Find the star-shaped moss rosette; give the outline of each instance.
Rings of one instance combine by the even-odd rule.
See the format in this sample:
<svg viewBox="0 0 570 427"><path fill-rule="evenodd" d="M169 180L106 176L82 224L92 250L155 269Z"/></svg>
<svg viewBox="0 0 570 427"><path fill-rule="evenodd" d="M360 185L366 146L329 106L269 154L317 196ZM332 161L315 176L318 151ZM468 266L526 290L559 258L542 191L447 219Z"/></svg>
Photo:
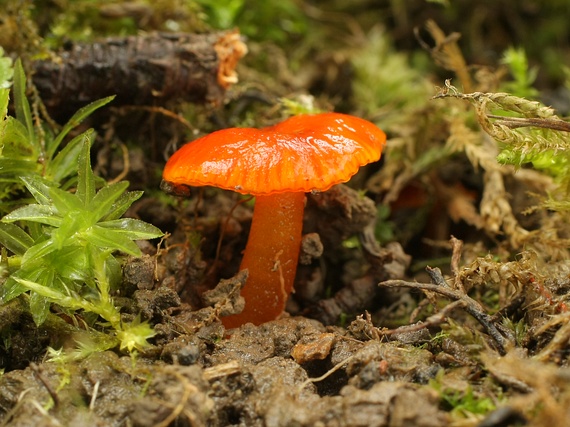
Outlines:
<svg viewBox="0 0 570 427"><path fill-rule="evenodd" d="M78 182L74 192L58 188L52 183L36 176L22 177L22 181L37 203L23 206L5 216L0 223L0 243L14 254L8 261L9 274L2 287L1 296L4 303L29 291L30 310L36 323L40 324L46 319L52 302L69 311L82 310L94 312L106 320L120 333L122 329L118 310L114 306L109 292L119 283L121 277L119 260L113 255L118 252L138 257L142 254L134 240L158 238L164 234L152 225L136 219L121 217L135 200L141 197L142 192L126 192L129 182L119 182L103 186L97 192L96 179L91 168L89 153L91 145L86 137L78 163Z"/></svg>

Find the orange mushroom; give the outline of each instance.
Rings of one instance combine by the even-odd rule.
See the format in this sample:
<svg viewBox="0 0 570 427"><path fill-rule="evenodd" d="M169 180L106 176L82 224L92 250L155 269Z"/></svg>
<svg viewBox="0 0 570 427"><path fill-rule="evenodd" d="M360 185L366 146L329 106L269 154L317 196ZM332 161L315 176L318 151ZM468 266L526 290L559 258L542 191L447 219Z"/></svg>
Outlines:
<svg viewBox="0 0 570 427"><path fill-rule="evenodd" d="M233 128L217 131L183 146L168 161L163 173L163 187L183 193L186 186L214 186L256 196L250 233L240 268L249 270L248 278L242 292L246 305L242 313L222 319L225 326L231 328L250 322L257 325L275 319L283 313L288 296L292 292L300 248L305 197L306 192L324 191L336 184L348 181L361 166L378 160L386 140L385 134L373 124L357 117L336 113L325 113L312 115L298 115L273 126L261 129L245 128Z"/></svg>

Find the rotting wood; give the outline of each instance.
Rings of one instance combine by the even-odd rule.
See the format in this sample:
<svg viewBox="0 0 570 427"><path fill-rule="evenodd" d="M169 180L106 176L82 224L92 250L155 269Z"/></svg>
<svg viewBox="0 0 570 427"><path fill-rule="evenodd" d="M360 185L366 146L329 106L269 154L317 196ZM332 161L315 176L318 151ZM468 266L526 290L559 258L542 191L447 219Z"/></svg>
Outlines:
<svg viewBox="0 0 570 427"><path fill-rule="evenodd" d="M107 38L91 44L72 44L54 59L34 61L33 81L48 109L64 115L75 111L85 104L108 95L117 95L113 105L164 105L172 101L186 101L196 103L220 103L227 88L237 81L236 64L247 52L247 46L242 42L238 30L206 34L160 33L143 36L133 36L118 38Z"/></svg>

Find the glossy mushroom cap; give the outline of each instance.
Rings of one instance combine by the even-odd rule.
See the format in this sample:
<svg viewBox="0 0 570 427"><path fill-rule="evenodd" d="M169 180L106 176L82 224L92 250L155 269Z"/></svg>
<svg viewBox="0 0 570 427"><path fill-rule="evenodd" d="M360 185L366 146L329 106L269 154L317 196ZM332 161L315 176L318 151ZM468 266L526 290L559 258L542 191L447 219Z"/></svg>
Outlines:
<svg viewBox="0 0 570 427"><path fill-rule="evenodd" d="M385 134L370 122L344 114L327 113L323 114L295 116L279 124L262 129L240 128L226 129L210 134L184 146L169 159L163 173L163 189L185 195L188 186L215 186L257 196L249 236L240 269L250 272L241 294L245 300L245 308L241 313L222 318L225 328L234 328L248 322L259 324L275 319L283 313L288 298L293 288L301 241L305 192L326 190L336 184L347 181L361 166L379 159L386 140Z"/></svg>
<svg viewBox="0 0 570 427"><path fill-rule="evenodd" d="M324 113L312 115L297 115L276 125L260 129L248 128L233 128L217 131L185 145L168 160L163 175L163 180L174 186L214 186L235 191L243 194L262 195L289 192L325 191L333 185L347 181L364 165L378 160L386 140L385 133L368 121L352 116L336 113Z"/></svg>

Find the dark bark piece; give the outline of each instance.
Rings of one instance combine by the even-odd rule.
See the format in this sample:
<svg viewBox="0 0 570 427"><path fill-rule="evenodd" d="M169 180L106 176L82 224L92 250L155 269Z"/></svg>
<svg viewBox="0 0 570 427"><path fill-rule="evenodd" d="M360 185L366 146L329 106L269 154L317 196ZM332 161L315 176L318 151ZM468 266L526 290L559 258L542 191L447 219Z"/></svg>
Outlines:
<svg viewBox="0 0 570 427"><path fill-rule="evenodd" d="M237 81L235 67L240 58L248 51L237 31L206 34L161 33L143 36L132 36L120 38L107 38L92 44L73 44L59 54L57 60L41 60L34 63L33 81L49 111L66 115L95 100L110 95L117 95L113 105L164 105L172 101L186 101L196 103L221 103L226 88Z"/></svg>

